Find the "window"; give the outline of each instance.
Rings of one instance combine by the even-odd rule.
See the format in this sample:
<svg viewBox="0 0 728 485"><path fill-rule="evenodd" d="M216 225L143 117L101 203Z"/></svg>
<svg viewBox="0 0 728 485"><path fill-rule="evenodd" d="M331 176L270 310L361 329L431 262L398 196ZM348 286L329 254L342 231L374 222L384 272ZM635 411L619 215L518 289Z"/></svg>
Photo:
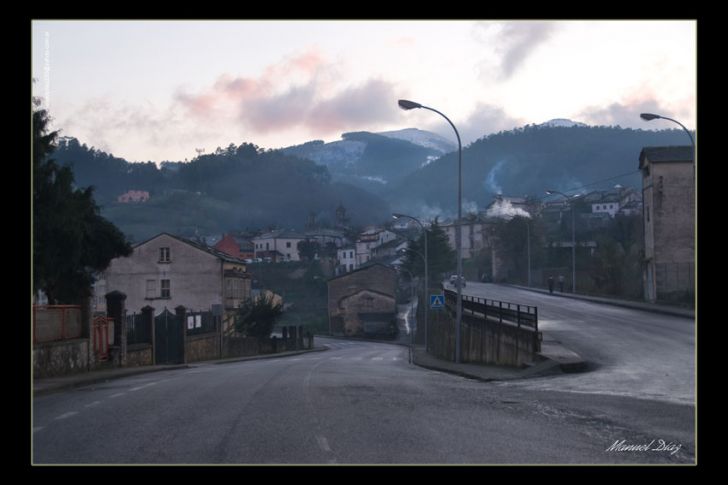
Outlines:
<svg viewBox="0 0 728 485"><path fill-rule="evenodd" d="M166 247L162 247L161 249L160 247L160 258L159 262L169 262L171 261L170 256L170 248Z"/></svg>
<svg viewBox="0 0 728 485"><path fill-rule="evenodd" d="M286 242L286 248L291 248L291 242Z"/></svg>
<svg viewBox="0 0 728 485"><path fill-rule="evenodd" d="M161 298L171 298L171 295L170 280L166 279L162 279L164 280L161 280Z"/></svg>
<svg viewBox="0 0 728 485"><path fill-rule="evenodd" d="M266 250L269 250L269 244L270 243L266 242Z"/></svg>
<svg viewBox="0 0 728 485"><path fill-rule="evenodd" d="M354 255L353 257L353 251L350 251L349 256L350 259L353 259Z"/></svg>
<svg viewBox="0 0 728 485"><path fill-rule="evenodd" d="M146 298L150 299L158 297L157 296L157 289L156 280L146 280Z"/></svg>

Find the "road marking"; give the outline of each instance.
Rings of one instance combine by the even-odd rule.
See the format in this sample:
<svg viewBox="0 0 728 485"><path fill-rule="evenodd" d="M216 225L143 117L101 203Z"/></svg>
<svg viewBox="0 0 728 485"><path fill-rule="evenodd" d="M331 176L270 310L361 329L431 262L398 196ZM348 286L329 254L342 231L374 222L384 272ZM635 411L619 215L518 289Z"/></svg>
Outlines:
<svg viewBox="0 0 728 485"><path fill-rule="evenodd" d="M76 411L72 411L63 414L55 418L57 420L65 419L71 416L78 414L78 412Z"/></svg>
<svg viewBox="0 0 728 485"><path fill-rule="evenodd" d="M350 360L357 360L359 361L363 359L362 357L354 357Z"/></svg>
<svg viewBox="0 0 728 485"><path fill-rule="evenodd" d="M33 430L34 433L43 429L45 428L42 426L38 426L40 427L34 427Z"/></svg>
<svg viewBox="0 0 728 485"><path fill-rule="evenodd" d="M383 357L373 357L372 360L376 360L379 361L383 360Z"/></svg>
<svg viewBox="0 0 728 485"><path fill-rule="evenodd" d="M125 392L121 392L123 393L117 393L110 396L108 397L113 398L119 397L125 395Z"/></svg>
<svg viewBox="0 0 728 485"><path fill-rule="evenodd" d="M85 407L90 408L88 407L93 407L98 405L102 402L100 401L95 401L91 403L85 405Z"/></svg>
<svg viewBox="0 0 728 485"><path fill-rule="evenodd" d="M398 357L392 357L392 360L395 361L402 360Z"/></svg>
<svg viewBox="0 0 728 485"><path fill-rule="evenodd" d="M157 384L157 382L152 382L133 388L131 388L130 391L135 391Z"/></svg>
<svg viewBox="0 0 728 485"><path fill-rule="evenodd" d="M343 357L331 357L330 360L339 360Z"/></svg>
<svg viewBox="0 0 728 485"><path fill-rule="evenodd" d="M303 359L300 358L294 358L290 360L294 361L299 361Z"/></svg>

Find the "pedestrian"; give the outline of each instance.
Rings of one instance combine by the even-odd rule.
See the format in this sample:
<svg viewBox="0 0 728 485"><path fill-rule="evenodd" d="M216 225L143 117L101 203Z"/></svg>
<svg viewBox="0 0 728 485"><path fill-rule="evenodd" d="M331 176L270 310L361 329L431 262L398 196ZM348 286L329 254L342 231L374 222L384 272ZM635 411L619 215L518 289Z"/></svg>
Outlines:
<svg viewBox="0 0 728 485"><path fill-rule="evenodd" d="M563 275L559 275L558 279L559 285L559 291L563 293L564 289L564 277Z"/></svg>
<svg viewBox="0 0 728 485"><path fill-rule="evenodd" d="M553 292L554 286L554 280L553 276L549 276L548 279L548 285L549 291L552 295Z"/></svg>

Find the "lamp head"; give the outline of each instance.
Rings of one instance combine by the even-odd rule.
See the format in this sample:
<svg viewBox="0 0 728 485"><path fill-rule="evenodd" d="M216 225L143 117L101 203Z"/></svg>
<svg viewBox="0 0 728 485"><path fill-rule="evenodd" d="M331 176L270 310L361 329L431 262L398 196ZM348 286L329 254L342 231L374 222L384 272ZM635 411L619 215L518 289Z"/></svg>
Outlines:
<svg viewBox="0 0 728 485"><path fill-rule="evenodd" d="M398 102L398 104L400 108L405 110L409 110L422 107L422 105L418 103L412 101L400 99Z"/></svg>
<svg viewBox="0 0 728 485"><path fill-rule="evenodd" d="M654 119L658 119L662 117L661 116L656 114L648 113L641 113L640 116L643 120L649 121Z"/></svg>

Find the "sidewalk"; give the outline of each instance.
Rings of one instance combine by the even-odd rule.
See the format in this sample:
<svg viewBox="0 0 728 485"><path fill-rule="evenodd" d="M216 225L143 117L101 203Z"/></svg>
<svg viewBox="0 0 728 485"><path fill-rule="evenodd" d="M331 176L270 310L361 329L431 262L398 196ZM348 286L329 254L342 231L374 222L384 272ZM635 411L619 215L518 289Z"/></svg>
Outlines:
<svg viewBox="0 0 728 485"><path fill-rule="evenodd" d="M203 364L223 364L251 360L268 359L292 356L312 352L324 351L329 349L322 346L314 346L314 348L276 353L226 359L199 361L187 364L169 365L160 365L116 368L92 371L63 376L38 379L33 378L33 394L36 396L70 388L84 386L135 375L161 371L191 368Z"/></svg>
<svg viewBox="0 0 728 485"><path fill-rule="evenodd" d="M563 293L555 291L550 296L577 299L598 303L624 307L645 311L653 312L694 319L695 315L694 310L687 309L660 304L616 299L611 298L574 294L567 292ZM544 294L549 294L549 291L545 289L522 286L513 284L501 283L501 285Z"/></svg>

